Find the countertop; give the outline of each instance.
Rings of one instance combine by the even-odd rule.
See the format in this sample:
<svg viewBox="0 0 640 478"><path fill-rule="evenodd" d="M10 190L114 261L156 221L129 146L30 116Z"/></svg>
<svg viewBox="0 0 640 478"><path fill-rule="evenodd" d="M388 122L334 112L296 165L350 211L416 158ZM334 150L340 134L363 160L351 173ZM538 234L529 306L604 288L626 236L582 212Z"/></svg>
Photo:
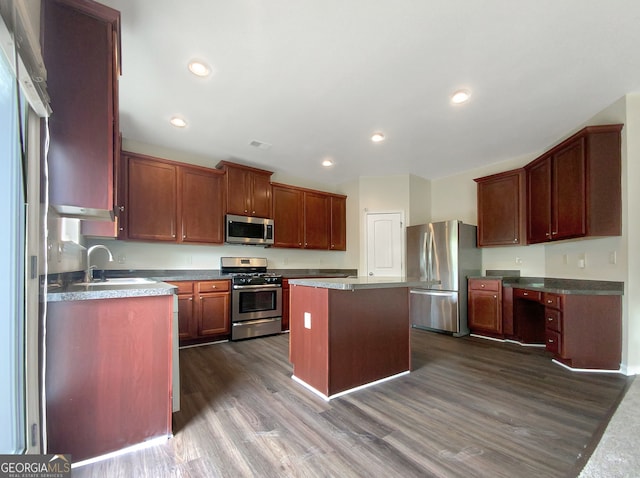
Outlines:
<svg viewBox="0 0 640 478"><path fill-rule="evenodd" d="M61 281L64 285L49 284L45 299L49 302L117 298L162 295L170 295L176 292L176 287L164 282L181 281L223 280L232 278L230 274L223 274L218 270L202 270L191 269L187 270L104 270L105 277L118 279L129 278L145 278L155 282L139 284L118 284L106 282L89 285L83 285L67 280ZM347 277L358 273L353 269L269 269L269 272L281 274L285 278L316 277ZM74 277L83 273L68 273Z"/></svg>
<svg viewBox="0 0 640 478"><path fill-rule="evenodd" d="M423 281L414 278L398 277L378 277L361 276L357 277L333 278L289 279L289 284L320 288L343 290L373 289L407 287L423 288L428 289L432 285L437 283L433 282Z"/></svg>
<svg viewBox="0 0 640 478"><path fill-rule="evenodd" d="M613 281L587 280L571 279L528 277L523 277L501 276L492 275L490 276L470 276L469 279L501 279L503 287L517 288L551 293L571 295L624 295L624 283Z"/></svg>
<svg viewBox="0 0 640 478"><path fill-rule="evenodd" d="M57 287L48 286L46 297L48 302L73 301L82 300L105 299L150 296L171 295L175 293L177 287L163 282L153 282L141 284L110 284L107 282L89 285L73 284Z"/></svg>

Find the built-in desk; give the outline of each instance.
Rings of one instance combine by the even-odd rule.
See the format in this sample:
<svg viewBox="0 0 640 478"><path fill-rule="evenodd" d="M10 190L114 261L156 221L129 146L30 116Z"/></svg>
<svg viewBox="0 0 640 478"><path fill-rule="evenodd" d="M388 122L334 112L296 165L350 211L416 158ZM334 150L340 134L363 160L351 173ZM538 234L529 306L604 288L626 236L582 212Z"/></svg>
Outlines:
<svg viewBox="0 0 640 478"><path fill-rule="evenodd" d="M501 338L512 340L525 344L543 344L558 362L574 369L590 369L619 370L622 346L622 296L624 287L622 282L538 278L502 277L502 334ZM484 278L469 278L475 280ZM495 338L497 334L490 334Z"/></svg>

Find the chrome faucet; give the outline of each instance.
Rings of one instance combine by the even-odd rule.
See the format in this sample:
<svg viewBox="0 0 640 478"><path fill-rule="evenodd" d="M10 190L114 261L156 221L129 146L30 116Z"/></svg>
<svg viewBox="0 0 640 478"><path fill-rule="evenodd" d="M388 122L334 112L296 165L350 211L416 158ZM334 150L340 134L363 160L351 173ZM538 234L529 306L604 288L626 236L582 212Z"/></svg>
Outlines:
<svg viewBox="0 0 640 478"><path fill-rule="evenodd" d="M87 261L85 275L85 282L92 282L92 270L97 266L92 266L90 262L90 258L93 251L97 249L103 249L107 251L109 259L109 262L113 262L114 260L111 252L106 246L97 244L92 246L87 249Z"/></svg>

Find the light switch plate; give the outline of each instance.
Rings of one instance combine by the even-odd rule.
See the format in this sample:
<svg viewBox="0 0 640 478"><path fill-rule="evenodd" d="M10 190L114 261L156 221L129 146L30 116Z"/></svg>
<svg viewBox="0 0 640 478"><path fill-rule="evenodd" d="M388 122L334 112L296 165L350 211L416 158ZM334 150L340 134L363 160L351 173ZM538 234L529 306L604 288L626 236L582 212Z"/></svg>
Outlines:
<svg viewBox="0 0 640 478"><path fill-rule="evenodd" d="M311 329L311 315L309 312L305 312L304 315L304 327L307 329Z"/></svg>

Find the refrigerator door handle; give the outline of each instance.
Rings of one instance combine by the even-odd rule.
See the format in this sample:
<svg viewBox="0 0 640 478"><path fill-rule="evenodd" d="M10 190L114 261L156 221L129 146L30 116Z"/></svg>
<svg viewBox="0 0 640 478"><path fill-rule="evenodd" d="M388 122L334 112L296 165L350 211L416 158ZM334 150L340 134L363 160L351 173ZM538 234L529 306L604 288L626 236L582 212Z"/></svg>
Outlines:
<svg viewBox="0 0 640 478"><path fill-rule="evenodd" d="M428 271L427 264L428 266L427 257L427 249L428 233L425 232L423 235L422 241L420 245L421 248L419 260L420 262L420 272L421 278L423 277L428 281Z"/></svg>
<svg viewBox="0 0 640 478"><path fill-rule="evenodd" d="M447 297L448 296L454 296L458 294L458 292L452 291L439 291L424 289L411 289L410 294L426 295L437 296Z"/></svg>
<svg viewBox="0 0 640 478"><path fill-rule="evenodd" d="M433 280L433 254L434 236L432 232L428 234L428 243L427 250L428 248L427 261L427 280L429 281Z"/></svg>

